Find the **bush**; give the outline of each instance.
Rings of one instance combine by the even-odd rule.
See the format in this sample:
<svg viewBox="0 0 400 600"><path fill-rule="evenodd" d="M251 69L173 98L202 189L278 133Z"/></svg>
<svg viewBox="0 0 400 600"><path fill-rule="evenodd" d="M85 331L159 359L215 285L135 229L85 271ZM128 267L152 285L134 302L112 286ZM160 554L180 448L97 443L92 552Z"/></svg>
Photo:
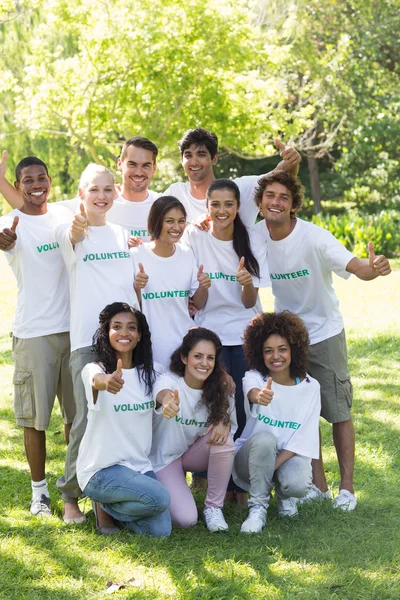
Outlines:
<svg viewBox="0 0 400 600"><path fill-rule="evenodd" d="M313 215L310 221L328 230L351 251L359 257L364 258L368 256L368 249L367 245L369 241L374 243L376 253L383 254L388 257L398 256L400 253L400 212L393 210L388 211L382 211L378 214L366 215L350 210L347 214L339 215Z"/></svg>

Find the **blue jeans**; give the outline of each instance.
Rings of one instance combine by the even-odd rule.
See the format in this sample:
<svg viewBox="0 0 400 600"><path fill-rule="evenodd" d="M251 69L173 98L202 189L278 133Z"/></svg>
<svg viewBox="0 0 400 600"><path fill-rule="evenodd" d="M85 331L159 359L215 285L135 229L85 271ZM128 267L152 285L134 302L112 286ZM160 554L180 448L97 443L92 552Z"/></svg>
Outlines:
<svg viewBox="0 0 400 600"><path fill-rule="evenodd" d="M157 537L168 537L171 532L171 520L168 509L170 499L168 492L162 484L157 481L152 471L143 474L121 465L114 465L107 468L101 469L92 476L85 488L84 494L101 505L103 509L126 528L130 529L139 534Z"/></svg>

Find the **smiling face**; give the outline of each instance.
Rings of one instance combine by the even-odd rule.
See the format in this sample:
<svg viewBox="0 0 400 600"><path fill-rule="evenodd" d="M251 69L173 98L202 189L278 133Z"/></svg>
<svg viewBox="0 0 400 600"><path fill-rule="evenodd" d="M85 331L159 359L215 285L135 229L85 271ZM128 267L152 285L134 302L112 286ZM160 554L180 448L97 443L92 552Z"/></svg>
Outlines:
<svg viewBox="0 0 400 600"><path fill-rule="evenodd" d="M24 212L31 214L40 213L44 204L46 203L51 187L51 179L47 174L46 169L41 165L32 165L22 168L20 176L20 181L15 183L16 189L22 194L24 203Z"/></svg>
<svg viewBox="0 0 400 600"><path fill-rule="evenodd" d="M84 187L79 189L79 195L85 206L89 220L93 217L97 217L103 215L112 207L114 198L116 194L114 186L114 181L112 175L109 173L95 173L88 179L87 183Z"/></svg>
<svg viewBox="0 0 400 600"><path fill-rule="evenodd" d="M288 341L284 338L277 334L271 334L265 341L263 345L263 354L265 366L267 367L269 373L273 378L274 375L279 375L280 379L285 378L290 378L291 349Z"/></svg>
<svg viewBox="0 0 400 600"><path fill-rule="evenodd" d="M202 389L205 380L210 376L214 369L215 365L216 349L213 343L207 340L200 340L189 352L187 357L181 356L181 359L185 366L184 380L189 387L196 389Z"/></svg>
<svg viewBox="0 0 400 600"><path fill-rule="evenodd" d="M116 352L118 357L126 353L133 352L141 338L136 317L130 312L121 312L123 313L118 313L110 320L109 335L109 340L112 347Z"/></svg>
<svg viewBox="0 0 400 600"><path fill-rule="evenodd" d="M192 182L197 183L214 178L213 167L218 162L218 157L216 154L213 159L205 145L198 145L192 144L190 147L183 151L182 158L182 165L188 177Z"/></svg>
<svg viewBox="0 0 400 600"><path fill-rule="evenodd" d="M164 216L162 228L159 237L156 241L164 243L171 244L178 242L182 235L185 229L186 225L186 218L182 211L178 208L173 208L167 212Z"/></svg>
<svg viewBox="0 0 400 600"><path fill-rule="evenodd" d="M118 160L118 168L121 170L122 174L124 190L129 190L135 193L141 192L147 189L156 170L156 165L154 161L153 153L149 150L131 145L127 147L124 158Z"/></svg>
<svg viewBox="0 0 400 600"><path fill-rule="evenodd" d="M233 226L234 220L238 212L238 203L233 192L228 189L216 189L209 196L207 204L209 214L214 228L221 230L232 230L233 235Z"/></svg>
<svg viewBox="0 0 400 600"><path fill-rule="evenodd" d="M291 219L292 197L290 190L283 185L277 182L275 182L266 186L262 196L260 207L260 211L267 224L276 225L283 225L289 223Z"/></svg>

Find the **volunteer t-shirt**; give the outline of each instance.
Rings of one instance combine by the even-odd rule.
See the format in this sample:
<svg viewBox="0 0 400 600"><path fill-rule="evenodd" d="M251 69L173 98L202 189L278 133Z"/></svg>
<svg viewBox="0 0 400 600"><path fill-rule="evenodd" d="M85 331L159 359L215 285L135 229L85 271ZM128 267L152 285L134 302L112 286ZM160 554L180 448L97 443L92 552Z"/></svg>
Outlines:
<svg viewBox="0 0 400 600"><path fill-rule="evenodd" d="M113 206L107 214L107 221L121 226L128 230L130 235L135 237L139 237L145 242L150 241L150 235L147 229L147 222L150 209L152 205L159 195L159 194L148 189L148 196L145 201L138 202L134 202L127 200L121 196L114 200Z"/></svg>
<svg viewBox="0 0 400 600"><path fill-rule="evenodd" d="M222 241L213 236L212 231L203 231L191 224L185 231L182 241L191 247L195 255L196 263L204 265L204 272L208 273L211 281L211 286L208 291L208 299L206 305L195 314L195 321L196 325L208 328L216 333L220 338L223 345L242 345L242 335L250 320L263 309L259 298L253 308L245 308L241 300L242 288L237 281L236 275L239 263L239 259L233 247L233 241ZM253 284L257 289L259 286L259 278L253 276Z"/></svg>
<svg viewBox="0 0 400 600"><path fill-rule="evenodd" d="M261 175L245 176L232 180L238 185L240 192L240 207L239 214L244 224L249 227L254 224L259 210L254 200L254 193ZM186 209L188 222L192 222L207 212L206 198L200 200L193 197L190 193L190 181L173 183L164 193L164 195L170 195L174 196L180 200Z"/></svg>
<svg viewBox="0 0 400 600"><path fill-rule="evenodd" d="M339 309L339 303L332 285L332 272L345 279L351 276L345 268L354 257L330 232L312 223L297 219L293 230L284 240L272 241L264 220L254 227L253 242L259 253L263 247L266 251L276 311L288 310L299 315L304 321L309 333L312 345L334 336L341 332L344 327L343 319Z"/></svg>
<svg viewBox="0 0 400 600"><path fill-rule="evenodd" d="M143 473L153 470L149 457L152 438L152 419L155 403L151 394L147 395L144 383L140 377L137 368L127 369L122 369L123 387L117 394L112 394L106 391L100 391L94 404L92 382L94 374L105 373L98 363L90 363L85 366L82 372L82 377L85 389L88 406L88 421L85 433L80 445L77 463L77 475L79 486L83 491L92 476L99 470L118 464L138 472Z"/></svg>
<svg viewBox="0 0 400 600"><path fill-rule="evenodd" d="M148 243L142 245L132 249L135 266L135 274L139 271L139 262L143 265L145 272L149 277L146 287L141 290L142 310L147 319L151 333L154 359L168 368L171 354L180 345L185 334L194 324L188 313L188 302L198 288L197 274L198 270L192 249L176 243L174 255L167 258L157 256L150 248Z"/></svg>
<svg viewBox="0 0 400 600"><path fill-rule="evenodd" d="M69 331L69 304L68 277L59 246L55 237L55 228L61 223L69 222L71 215L66 209L54 211L50 203L46 214L42 215L28 215L17 209L13 210L0 220L0 229L11 226L15 216L19 216L19 222L16 229L17 240L13 249L4 253L17 281L18 292L16 309L12 325L12 330L15 337L25 339Z"/></svg>
<svg viewBox="0 0 400 600"><path fill-rule="evenodd" d="M128 231L116 225L109 223L103 226L89 226L87 237L73 247L69 238L69 226L59 226L56 230L56 238L59 244L69 274L71 310L71 350L91 346L93 336L99 325L99 315L106 305L115 302L125 302L134 307L138 308L137 298L134 289L134 269L132 257L128 247Z"/></svg>
<svg viewBox="0 0 400 600"><path fill-rule="evenodd" d="M246 424L240 438L235 441L235 453L241 448L248 439L260 431L267 431L275 436L277 443L277 452L286 450L310 459L319 457L319 421L321 405L319 383L308 375L299 385L285 386L272 382L273 399L268 406L249 403L248 398L249 391L254 388L263 389L267 383L268 377L264 377L256 370L246 371L243 381L243 390L245 401L245 408L248 416ZM233 477L238 486L248 490L249 485L239 479L234 470Z"/></svg>
<svg viewBox="0 0 400 600"><path fill-rule="evenodd" d="M189 447L200 437L205 434L209 425L208 420L208 410L202 402L202 390L193 389L185 383L184 378L170 372L167 372L158 379L153 390L153 397L156 401L157 394L163 390L179 390L180 410L173 419L167 419L161 415L161 408L153 415L153 440L150 458L155 473L165 467L184 454ZM237 431L236 415L233 398L229 398L229 405L231 429L231 436Z"/></svg>

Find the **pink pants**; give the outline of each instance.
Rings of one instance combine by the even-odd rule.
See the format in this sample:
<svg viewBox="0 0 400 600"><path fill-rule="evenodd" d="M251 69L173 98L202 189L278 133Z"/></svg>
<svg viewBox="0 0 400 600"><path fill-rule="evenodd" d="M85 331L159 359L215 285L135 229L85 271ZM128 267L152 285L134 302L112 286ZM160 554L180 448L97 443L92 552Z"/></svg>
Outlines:
<svg viewBox="0 0 400 600"><path fill-rule="evenodd" d="M198 516L197 509L193 496L186 481L186 472L191 471L199 472L207 470L208 488L205 502L205 506L222 508L226 491L231 474L234 460L234 447L233 438L230 433L227 442L223 445L207 444L210 434L196 440L183 455L161 470L156 473L156 477L167 489L170 495L170 501L169 510L174 527L188 527L197 523Z"/></svg>

